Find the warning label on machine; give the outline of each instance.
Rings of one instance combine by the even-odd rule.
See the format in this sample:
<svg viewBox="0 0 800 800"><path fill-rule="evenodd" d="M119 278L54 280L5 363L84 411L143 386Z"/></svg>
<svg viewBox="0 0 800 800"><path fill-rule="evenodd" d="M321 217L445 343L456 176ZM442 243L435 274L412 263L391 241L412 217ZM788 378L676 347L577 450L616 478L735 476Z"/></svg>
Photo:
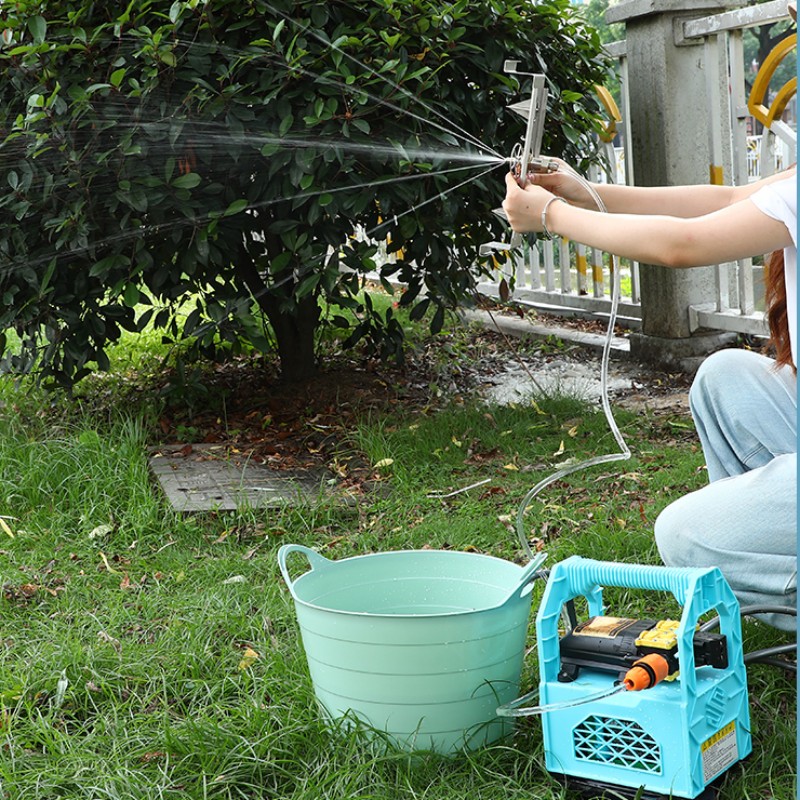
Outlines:
<svg viewBox="0 0 800 800"><path fill-rule="evenodd" d="M701 746L704 782L709 781L738 760L738 750L735 725L735 720L731 722L707 739Z"/></svg>

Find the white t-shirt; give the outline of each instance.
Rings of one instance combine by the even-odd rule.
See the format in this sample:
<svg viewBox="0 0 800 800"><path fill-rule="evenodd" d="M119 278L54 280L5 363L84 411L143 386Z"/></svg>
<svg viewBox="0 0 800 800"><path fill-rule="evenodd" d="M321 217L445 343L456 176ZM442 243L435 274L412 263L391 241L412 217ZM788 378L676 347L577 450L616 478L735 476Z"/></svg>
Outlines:
<svg viewBox="0 0 800 800"><path fill-rule="evenodd" d="M763 187L753 194L750 198L760 210L770 217L784 223L792 237L793 245L784 249L785 271L785 280L787 296L787 312L792 355L794 363L799 366L797 348L798 307L797 296L797 190L796 173L792 176Z"/></svg>

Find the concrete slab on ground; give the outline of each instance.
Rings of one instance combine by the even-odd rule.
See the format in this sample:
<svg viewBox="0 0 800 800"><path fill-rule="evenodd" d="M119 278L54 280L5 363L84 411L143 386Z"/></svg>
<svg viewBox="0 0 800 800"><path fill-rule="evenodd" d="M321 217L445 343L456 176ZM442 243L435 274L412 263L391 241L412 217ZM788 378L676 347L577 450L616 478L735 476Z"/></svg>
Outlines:
<svg viewBox="0 0 800 800"><path fill-rule="evenodd" d="M510 337L542 339L553 336L569 344L578 346L595 356L596 360L587 361L556 353L522 367L519 359L509 360L507 367L488 376L480 392L489 402L501 404L524 402L537 394L562 394L590 401L602 401L601 365L599 357L606 344L607 334L590 333L552 323L538 324L534 321L475 309L460 311L462 319L505 334ZM653 387L646 374L648 369L631 358L630 340L613 334L611 339L606 389L617 405L638 409L668 411L688 414L688 390L672 388L667 384Z"/></svg>
<svg viewBox="0 0 800 800"><path fill-rule="evenodd" d="M602 351L605 345L606 335L579 331L564 326L538 324L528 319L521 319L498 313L491 313L477 309L464 309L459 312L464 321L479 323L487 329L503 333L510 336L521 337L545 338L554 336L565 341L591 349L598 352ZM614 335L611 341L610 358L627 358L630 354L630 343L628 339Z"/></svg>
<svg viewBox="0 0 800 800"><path fill-rule="evenodd" d="M173 508L178 512L231 511L245 507L260 508L288 504L314 503L324 494L330 474L323 470L274 470L265 465L249 461L245 455L232 452L228 446L216 444L162 446L149 457L149 466Z"/></svg>

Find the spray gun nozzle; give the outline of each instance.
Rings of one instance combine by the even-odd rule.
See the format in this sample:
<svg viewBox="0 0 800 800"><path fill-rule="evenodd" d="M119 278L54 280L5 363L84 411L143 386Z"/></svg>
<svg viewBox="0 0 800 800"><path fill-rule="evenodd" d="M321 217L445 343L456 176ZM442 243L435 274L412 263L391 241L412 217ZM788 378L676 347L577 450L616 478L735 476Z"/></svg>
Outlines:
<svg viewBox="0 0 800 800"><path fill-rule="evenodd" d="M535 156L529 153L525 158L524 146L518 142L513 149L510 156L504 161L510 165L510 170L514 175L522 187L527 181L527 176L531 174L549 174L558 171L559 167L559 162L555 159L544 156ZM523 164L525 164L525 169L526 175L522 176Z"/></svg>

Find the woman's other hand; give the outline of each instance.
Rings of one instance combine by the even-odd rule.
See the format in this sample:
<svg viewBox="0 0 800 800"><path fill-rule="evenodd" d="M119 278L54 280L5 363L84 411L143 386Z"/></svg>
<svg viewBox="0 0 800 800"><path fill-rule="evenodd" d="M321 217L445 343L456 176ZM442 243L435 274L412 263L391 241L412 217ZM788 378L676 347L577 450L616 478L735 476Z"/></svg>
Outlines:
<svg viewBox="0 0 800 800"><path fill-rule="evenodd" d="M547 157L558 164L558 169L554 172L529 172L527 183L539 186L564 199L572 205L593 210L595 206L595 201L580 181L576 179L577 174L571 166L561 159L554 157Z"/></svg>
<svg viewBox="0 0 800 800"><path fill-rule="evenodd" d="M524 189L520 187L516 178L512 173L507 173L506 178L507 193L502 205L512 229L519 233L542 231L541 222L542 212L547 201L555 195L538 185L527 183Z"/></svg>

